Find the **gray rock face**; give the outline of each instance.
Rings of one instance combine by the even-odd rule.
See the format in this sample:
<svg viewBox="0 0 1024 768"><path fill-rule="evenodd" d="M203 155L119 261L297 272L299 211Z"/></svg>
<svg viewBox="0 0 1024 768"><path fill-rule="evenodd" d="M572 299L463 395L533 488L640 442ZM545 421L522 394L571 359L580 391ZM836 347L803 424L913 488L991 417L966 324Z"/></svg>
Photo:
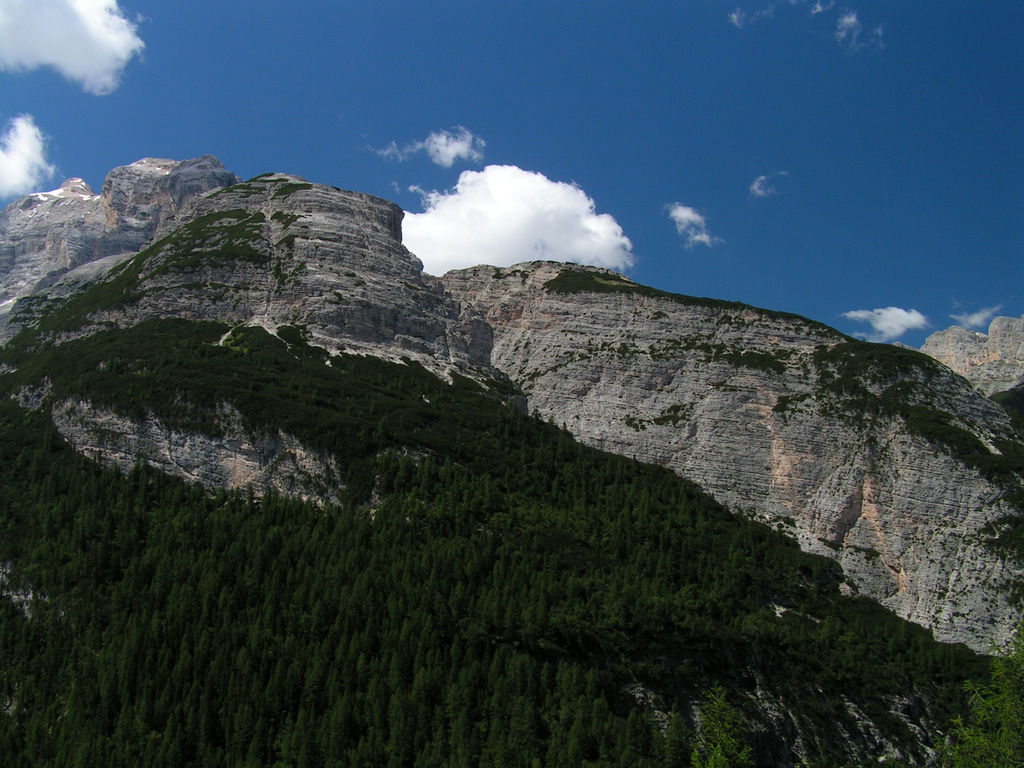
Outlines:
<svg viewBox="0 0 1024 768"><path fill-rule="evenodd" d="M1024 382L1024 318L998 317L993 319L986 334L955 326L928 336L921 350L938 360L965 378L977 389L986 395L1008 390Z"/></svg>
<svg viewBox="0 0 1024 768"><path fill-rule="evenodd" d="M240 489L251 488L261 494L272 489L281 494L326 502L337 501L337 492L342 486L335 458L310 451L292 436L279 432L272 434L253 434L243 429L241 417L232 409L225 407L218 417L223 434L217 436L171 430L152 417L137 422L83 401L67 401L53 405L52 416L55 426L74 448L85 455L114 465L128 473L140 460L165 472L211 488Z"/></svg>
<svg viewBox="0 0 1024 768"><path fill-rule="evenodd" d="M524 389L530 408L593 446L669 467L696 482L729 507L792 532L803 549L839 560L855 590L874 598L903 617L933 629L937 638L987 650L990 640L1005 641L1020 615L1006 598L1006 584L1024 574L995 551L981 531L987 524L1018 512L1006 498L1008 488L907 425L917 412L885 405L901 401L948 415L981 450L995 452L1012 434L1007 415L955 375L918 353L849 341L831 329L801 318L720 302L691 300L635 289L616 274L582 267L602 292L559 293L544 287L568 266L537 261L504 270L481 267L449 273L442 278L448 291L474 313L482 314L494 330L491 361ZM888 372L881 362L851 378L846 357L851 344L885 355L898 354L898 370Z"/></svg>
<svg viewBox="0 0 1024 768"><path fill-rule="evenodd" d="M270 174L193 200L182 217L189 222L179 228L161 227L159 240L132 260L113 270L107 280L121 292L121 301L99 305L87 312L86 325L66 331L65 337L77 337L106 326L126 327L148 319L173 317L194 320L215 320L234 326L258 325L275 334L280 326L301 326L307 341L330 351L369 354L395 361L410 359L445 377L452 370L484 378L501 375L487 368L490 338L488 325L470 313L461 317L458 305L446 298L438 280L423 274L421 263L400 244L401 209L389 202L368 195L310 184L295 176Z"/></svg>
<svg viewBox="0 0 1024 768"><path fill-rule="evenodd" d="M82 265L113 256L135 253L151 241L159 226L179 212L192 199L211 190L237 182L237 178L210 155L193 160L177 161L148 158L110 171L98 196L82 179L69 179L56 191L30 194L15 201L0 211L0 322L19 298L40 292L66 272Z"/></svg>

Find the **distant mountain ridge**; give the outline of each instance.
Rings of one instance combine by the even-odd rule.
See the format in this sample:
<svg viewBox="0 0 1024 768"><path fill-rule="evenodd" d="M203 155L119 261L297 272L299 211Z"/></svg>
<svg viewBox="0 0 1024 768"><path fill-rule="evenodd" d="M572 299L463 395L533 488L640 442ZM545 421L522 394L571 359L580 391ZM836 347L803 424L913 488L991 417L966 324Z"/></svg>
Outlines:
<svg viewBox="0 0 1024 768"><path fill-rule="evenodd" d="M1024 383L1024 317L994 317L986 334L959 326L954 326L930 335L922 347L922 351L938 360L969 380L973 386L986 395L1009 390Z"/></svg>
<svg viewBox="0 0 1024 768"><path fill-rule="evenodd" d="M0 248L13 266L0 279L13 299L9 328L27 327L38 343L68 341L166 318L256 328L334 353L353 353L418 364L442 378L464 376L483 383L596 447L666 466L701 485L729 507L790 532L805 550L840 562L854 591L869 596L949 642L962 641L981 651L1006 639L1020 617L1012 587L1024 581L1020 558L995 541L1010 536L1021 513L1022 447L1007 414L928 357L893 347L856 342L807 319L732 303L674 295L638 285L611 271L537 261L510 268L476 267L432 279L400 242L402 210L379 198L317 185L287 174L268 174L240 184L211 157L194 161L143 161L113 172L98 199L75 183L63 195L21 198L0 214L6 226ZM311 497L323 491L317 473L332 474L330 461L285 433L261 436L248 431L229 407L215 415L217 439L198 428L170 427L153 414L127 418L70 385L57 396L42 375L21 387L18 397L26 406L49 408L59 429L79 451L130 467L138 458L207 485L254 486ZM68 210L118 211L100 225L96 213L72 221ZM123 256L130 243L149 244L138 256Z"/></svg>
<svg viewBox="0 0 1024 768"><path fill-rule="evenodd" d="M148 158L111 170L98 195L80 178L69 179L54 191L25 195L0 211L0 341L13 334L4 324L15 302L22 297L40 294L66 274L83 266L87 282L97 277L90 265L100 264L107 269L119 260L136 253L153 239L161 225L168 224L197 196L241 181L215 158L208 156L184 161Z"/></svg>

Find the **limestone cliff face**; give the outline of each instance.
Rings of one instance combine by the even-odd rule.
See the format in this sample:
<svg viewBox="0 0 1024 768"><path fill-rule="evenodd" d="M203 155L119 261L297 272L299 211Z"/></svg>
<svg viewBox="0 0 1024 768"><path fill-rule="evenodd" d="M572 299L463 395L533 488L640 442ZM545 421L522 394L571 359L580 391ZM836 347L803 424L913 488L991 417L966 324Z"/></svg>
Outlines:
<svg viewBox="0 0 1024 768"><path fill-rule="evenodd" d="M254 433L246 430L238 413L226 405L218 415L220 434L216 435L170 429L152 416L140 421L130 419L86 401L57 402L51 409L53 421L58 430L78 452L114 465L128 473L140 460L171 475L215 489L253 489L258 495L273 490L280 494L327 502L337 501L341 485L336 459L309 450L293 437L279 431L273 434Z"/></svg>
<svg viewBox="0 0 1024 768"><path fill-rule="evenodd" d="M159 226L175 216L196 196L236 182L237 178L210 155L198 159L182 161L147 158L111 171L97 195L81 178L68 179L57 191L30 194L15 201L0 211L0 323L4 320L17 300L34 293L44 293L48 285L70 270L119 255L134 254L151 241Z"/></svg>
<svg viewBox="0 0 1024 768"><path fill-rule="evenodd" d="M1024 318L998 317L993 319L986 334L956 326L934 333L927 338L922 348L923 352L933 357L964 377L977 389L987 395L1008 390L1024 382Z"/></svg>
<svg viewBox="0 0 1024 768"><path fill-rule="evenodd" d="M1006 637L1020 616L1005 595L1007 582L1024 577L1019 568L998 555L981 532L986 525L1017 512L1006 498L1007 481L995 481L924 431L910 428L920 417L948 418L956 434L995 456L1012 434L1006 414L950 372L919 353L850 341L831 329L801 318L723 302L686 299L635 286L614 273L537 261L502 270L484 266L450 273L443 278L446 287L470 312L482 314L494 330L491 361L524 389L530 408L594 446L665 466L696 482L729 507L791 531L804 549L839 560L855 589L878 600L903 617L932 628L940 640L966 642L979 650Z"/></svg>
<svg viewBox="0 0 1024 768"><path fill-rule="evenodd" d="M160 187L164 202L179 212L175 216L143 215L153 195L144 189L119 196L124 176L147 178L155 168L150 161L112 174L111 193L134 221L160 222L148 233L158 239L136 256L113 255L81 264L17 304L12 325L35 325L43 336L59 343L111 327L125 328L147 320L171 318L220 321L231 326L259 326L276 335L281 326L299 329L307 342L331 351L373 355L395 361L414 360L443 378L454 372L482 379L504 378L488 366L491 332L484 320L462 312L445 294L438 280L423 274L420 262L401 245L401 208L372 196L307 183L298 177L272 174L197 197L188 184ZM252 487L258 494L271 490L330 501L342 486L333 460L309 450L288 434L253 434L228 409L219 416L216 436L173 430L154 417L131 420L81 398L50 405L55 425L77 450L127 469L141 459L168 472L216 488ZM46 392L22 392L25 407L40 407Z"/></svg>
<svg viewBox="0 0 1024 768"><path fill-rule="evenodd" d="M421 263L400 244L401 209L389 202L368 195L315 185L293 176L270 174L193 200L178 227L166 224L157 232L159 239L136 257L115 267L93 291L79 294L69 306L77 308L78 323L56 330L56 339L81 337L103 327L127 327L155 317L214 320L237 326L258 325L275 334L280 326L300 326L308 342L331 351L370 354L390 360L414 359L443 377L453 370L481 376L500 374L476 370L487 365L489 329L481 319L460 314L458 305L446 298L437 279L423 274Z"/></svg>

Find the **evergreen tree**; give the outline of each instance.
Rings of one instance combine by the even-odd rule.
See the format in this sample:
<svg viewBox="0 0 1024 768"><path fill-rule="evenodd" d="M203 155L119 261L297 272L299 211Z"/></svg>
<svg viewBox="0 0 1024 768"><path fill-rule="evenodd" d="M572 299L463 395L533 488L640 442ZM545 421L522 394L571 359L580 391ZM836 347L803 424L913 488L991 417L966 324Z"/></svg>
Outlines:
<svg viewBox="0 0 1024 768"><path fill-rule="evenodd" d="M691 768L747 768L753 765L751 747L745 743L746 729L744 722L738 711L727 702L725 690L719 686L706 693L701 709L701 725L691 757Z"/></svg>
<svg viewBox="0 0 1024 768"><path fill-rule="evenodd" d="M968 720L958 716L951 736L951 744L945 751L944 764L953 768L1024 768L1024 623L1018 629L1007 654L993 659L990 684L969 684L970 700L970 715Z"/></svg>

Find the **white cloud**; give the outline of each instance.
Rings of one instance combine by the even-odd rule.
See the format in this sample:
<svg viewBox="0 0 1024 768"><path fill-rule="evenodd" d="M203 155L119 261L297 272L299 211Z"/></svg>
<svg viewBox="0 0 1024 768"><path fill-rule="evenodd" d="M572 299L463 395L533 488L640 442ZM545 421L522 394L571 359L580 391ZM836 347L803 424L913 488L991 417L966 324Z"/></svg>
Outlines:
<svg viewBox="0 0 1024 768"><path fill-rule="evenodd" d="M773 183L773 179L779 176L789 176L787 171L774 172L775 173L758 176L749 186L749 193L752 198L763 198L777 194L777 189Z"/></svg>
<svg viewBox="0 0 1024 768"><path fill-rule="evenodd" d="M857 310L844 313L843 317L858 322L865 322L870 324L875 333L865 336L869 341L878 342L887 342L892 341L910 330L922 329L928 327L928 322L925 316L914 308L909 310L890 306L890 307L871 310Z"/></svg>
<svg viewBox="0 0 1024 768"><path fill-rule="evenodd" d="M854 42L859 36L863 28L863 24L859 21L858 14L854 11L845 11L839 18L836 25L835 36L836 40L841 43L849 41Z"/></svg>
<svg viewBox="0 0 1024 768"><path fill-rule="evenodd" d="M834 35L837 42L854 50L860 49L869 46L880 48L884 47L884 34L883 29L880 25L869 32L866 41L862 34L865 28L860 20L856 11L845 10L840 15L837 21Z"/></svg>
<svg viewBox="0 0 1024 768"><path fill-rule="evenodd" d="M785 3L775 2L755 11L748 11L738 7L727 16L729 22L738 29L743 29L765 18L774 16L777 7L806 8L809 16L835 20L833 35L837 43L852 50L858 50L870 47L878 49L884 48L884 28L880 25L867 31L857 11L849 8L836 9L835 0L816 0L812 3L808 0L789 0Z"/></svg>
<svg viewBox="0 0 1024 768"><path fill-rule="evenodd" d="M728 17L730 23L738 29L742 29L750 24L760 21L761 19L773 16L775 8L774 4L753 13L749 14L737 7Z"/></svg>
<svg viewBox="0 0 1024 768"><path fill-rule="evenodd" d="M969 328L984 328L988 326L990 320L1002 309L1002 305L983 308L973 313L951 314L950 317L960 325Z"/></svg>
<svg viewBox="0 0 1024 768"><path fill-rule="evenodd" d="M697 245L712 246L717 242L722 242L719 238L712 236L708 230L705 217L693 208L677 202L667 205L668 216L675 224L678 233L684 240L684 246L689 249Z"/></svg>
<svg viewBox="0 0 1024 768"><path fill-rule="evenodd" d="M376 151L382 156L402 162L411 155L421 151L425 152L435 164L448 168L458 160L466 160L472 162L483 162L485 141L462 126L456 126L451 131L444 130L431 133L425 140L411 143L400 148L393 140L386 148Z"/></svg>
<svg viewBox="0 0 1024 768"><path fill-rule="evenodd" d="M145 43L136 35L136 27L125 18L116 0L0 0L0 68L15 71L51 66L68 79L79 82L86 91L96 94L109 93L117 87L123 69L129 60L143 49Z"/></svg>
<svg viewBox="0 0 1024 768"><path fill-rule="evenodd" d="M44 155L45 143L43 136L30 115L20 115L9 121L6 130L0 139L0 198L28 193L38 188L41 182L51 177L55 171L54 167L47 162Z"/></svg>
<svg viewBox="0 0 1024 768"><path fill-rule="evenodd" d="M553 181L541 174L506 165L490 165L479 171L462 171L454 189L443 192L412 189L422 196L425 212L406 214L403 225L404 244L423 261L425 272L440 275L449 270L484 264L506 266L527 260L546 259L624 269L633 263L631 244L612 215L595 213L595 202L577 185Z"/></svg>

